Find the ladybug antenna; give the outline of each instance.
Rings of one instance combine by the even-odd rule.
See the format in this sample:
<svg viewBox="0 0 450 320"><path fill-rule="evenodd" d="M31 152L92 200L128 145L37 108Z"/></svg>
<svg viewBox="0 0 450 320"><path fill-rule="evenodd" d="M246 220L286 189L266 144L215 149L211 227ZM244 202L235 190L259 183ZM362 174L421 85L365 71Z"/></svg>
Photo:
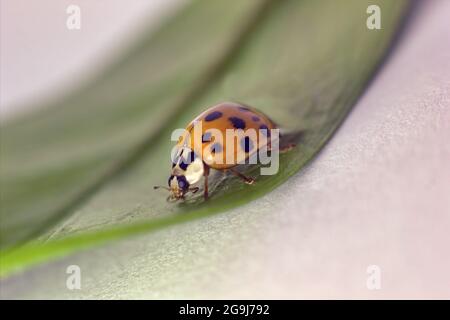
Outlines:
<svg viewBox="0 0 450 320"><path fill-rule="evenodd" d="M154 186L154 188L153 186L154 190L162 188L168 191L170 191L170 189L168 187L164 186Z"/></svg>

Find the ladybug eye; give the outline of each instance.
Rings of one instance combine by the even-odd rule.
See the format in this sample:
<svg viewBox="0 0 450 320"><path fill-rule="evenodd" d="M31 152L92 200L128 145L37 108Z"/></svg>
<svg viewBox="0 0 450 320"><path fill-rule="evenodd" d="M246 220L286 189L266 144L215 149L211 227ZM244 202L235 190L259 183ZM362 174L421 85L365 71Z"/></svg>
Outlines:
<svg viewBox="0 0 450 320"><path fill-rule="evenodd" d="M187 189L189 185L189 184L184 176L177 176L178 183L178 187L181 189Z"/></svg>

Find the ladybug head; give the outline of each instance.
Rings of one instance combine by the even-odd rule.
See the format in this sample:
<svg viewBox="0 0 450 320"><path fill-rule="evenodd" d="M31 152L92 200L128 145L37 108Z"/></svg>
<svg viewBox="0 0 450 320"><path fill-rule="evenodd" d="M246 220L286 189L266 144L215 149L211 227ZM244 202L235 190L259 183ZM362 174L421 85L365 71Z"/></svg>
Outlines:
<svg viewBox="0 0 450 320"><path fill-rule="evenodd" d="M155 186L154 189L163 188L167 190L171 193L167 199L169 201L175 201L180 199L184 199L185 194L189 192L194 193L198 191L199 187L191 187L191 185L197 183L203 175L204 169L202 160L198 157L196 157L194 152L188 148L181 148L178 152L176 157L172 164L172 172L168 180L168 187L159 186Z"/></svg>
<svg viewBox="0 0 450 320"><path fill-rule="evenodd" d="M185 176L183 175L171 175L168 180L169 189L171 193L169 197L171 201L172 200L178 200L184 198L184 196L189 190L189 186L190 186Z"/></svg>
<svg viewBox="0 0 450 320"><path fill-rule="evenodd" d="M190 184L189 183L184 175L171 175L168 180L168 187L160 186L154 186L154 189L158 189L161 188L168 190L170 193L167 199L167 201L176 201L180 199L184 199L184 195L189 191L192 191L194 194L198 189L197 187L193 188L190 188Z"/></svg>

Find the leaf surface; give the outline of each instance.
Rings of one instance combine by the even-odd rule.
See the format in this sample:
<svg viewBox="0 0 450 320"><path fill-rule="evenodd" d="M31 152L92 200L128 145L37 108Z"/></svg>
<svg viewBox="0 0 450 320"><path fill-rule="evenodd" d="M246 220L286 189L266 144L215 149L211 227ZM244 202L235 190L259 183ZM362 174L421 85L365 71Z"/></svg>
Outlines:
<svg viewBox="0 0 450 320"><path fill-rule="evenodd" d="M227 210L255 199L275 188L299 170L317 153L338 127L364 89L388 50L407 7L405 1L290 1L214 1L194 2L166 23L155 35L144 41L94 83L82 89L58 104L10 124L2 128L1 178L2 200L1 244L4 248L0 274L5 275L13 271L107 241L162 228ZM210 201L204 202L200 194L183 203L166 203L166 193L152 191L153 185L166 183L170 170L171 131L177 128L182 128L206 107L224 101L237 101L259 108L288 131L300 133L297 148L281 156L278 174L270 176L260 176L258 167L245 168L246 173L256 178L256 185L249 186L230 176L218 174L214 177ZM381 30L370 30L366 28L367 6L376 2L383 12ZM9 246L39 235L39 240L17 247Z"/></svg>

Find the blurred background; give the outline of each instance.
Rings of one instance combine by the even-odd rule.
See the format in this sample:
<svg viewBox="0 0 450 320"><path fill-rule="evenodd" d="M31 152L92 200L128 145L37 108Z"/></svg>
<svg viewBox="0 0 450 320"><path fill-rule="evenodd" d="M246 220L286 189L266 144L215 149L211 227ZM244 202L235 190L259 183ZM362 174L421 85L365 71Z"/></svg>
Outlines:
<svg viewBox="0 0 450 320"><path fill-rule="evenodd" d="M53 100L68 93L73 88L94 77L100 70L104 69L138 39L142 32L155 28L168 16L185 4L187 0L137 0L130 4L122 0L99 0L93 1L85 0L75 1L65 0L61 1L43 0L38 2L22 0L2 0L0 16L0 59L1 63L0 76L0 118L4 120L22 112L26 109L35 106L35 101ZM81 8L82 22L82 29L69 31L66 26L66 21L69 15L65 10L73 3Z"/></svg>

